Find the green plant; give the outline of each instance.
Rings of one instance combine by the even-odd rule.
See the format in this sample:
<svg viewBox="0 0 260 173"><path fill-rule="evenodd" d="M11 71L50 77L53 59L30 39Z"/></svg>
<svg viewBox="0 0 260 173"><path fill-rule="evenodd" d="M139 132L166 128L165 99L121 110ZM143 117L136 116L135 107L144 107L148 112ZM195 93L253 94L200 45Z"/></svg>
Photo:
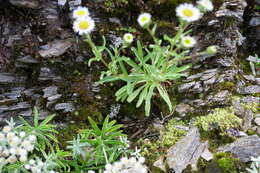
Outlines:
<svg viewBox="0 0 260 173"><path fill-rule="evenodd" d="M111 163L117 160L121 156L130 152L127 150L128 146L127 142L123 139L127 136L125 136L120 129L123 125L116 125L116 121L109 121L109 115L105 119L101 128L99 128L97 124L89 117L89 121L92 129L86 129L82 130L78 136L73 140L68 142L69 144L68 149L72 151L73 161L68 162L71 166L75 168L75 170L100 170L105 167L106 164Z"/></svg>
<svg viewBox="0 0 260 173"><path fill-rule="evenodd" d="M259 156L256 158L252 157L251 159L252 163L251 162L250 168L246 168L246 170L250 173L259 173L260 171L260 156Z"/></svg>
<svg viewBox="0 0 260 173"><path fill-rule="evenodd" d="M55 173L55 169L64 170L69 169L64 161L65 156L66 158L70 154L59 149L57 145L56 145L55 149L52 145L53 142L58 143L54 135L58 132L54 128L55 126L49 123L54 116L48 116L45 120L40 123L39 120L39 112L35 107L34 109L33 125L32 125L21 117L22 124L17 126L13 119L7 121L7 125L2 128L2 131L0 131L0 172L7 173L30 173L28 172L36 173L34 172L43 173Z"/></svg>
<svg viewBox="0 0 260 173"><path fill-rule="evenodd" d="M230 129L231 128L238 128L241 126L242 120L234 114L234 110L232 108L228 107L229 108L217 108L212 111L212 113L211 113L206 116L201 116L196 118L196 120L195 124L202 130L206 132L208 132L212 130L218 130L222 136L223 135L224 135L226 130Z"/></svg>
<svg viewBox="0 0 260 173"><path fill-rule="evenodd" d="M53 147L53 143L49 142L51 141L57 144L58 142L54 134L55 134L59 133L55 130L56 126L57 125L49 124L49 123L54 117L56 115L51 115L47 117L41 122L40 123L39 116L39 112L36 107L35 109L34 107L33 114L33 124L32 126L29 122L25 121L23 117L20 117L21 120L23 124L24 125L20 126L21 130L34 135L37 137L37 144L39 149L43 150L47 149L46 148L47 145L51 150Z"/></svg>
<svg viewBox="0 0 260 173"><path fill-rule="evenodd" d="M169 97L166 86L173 80L176 80L184 76L185 76L184 71L191 67L191 64L184 65L183 61L194 58L202 55L216 53L216 48L211 46L205 51L199 53L195 53L191 55L189 50L196 42L194 38L187 35L191 33L191 30L186 31L186 30L190 23L184 20L180 20L180 26L174 38L164 34L163 39L156 36L157 23L151 23L151 16L147 12L139 16L138 21L141 26L148 31L154 42L148 45L143 45L138 39L136 46L130 46L130 43L134 40L130 36L131 34L127 33L128 37L124 37L124 43L119 47L114 46L106 47L106 41L103 36L103 45L97 46L94 44L88 30L87 32L85 41L89 44L94 55L95 56L88 61L89 66L93 61L102 62L107 67L107 71L101 72L101 78L98 84L120 80L125 82L125 85L120 88L115 94L117 101L124 101L131 102L138 98L137 100L136 107L140 107L144 102L145 106L145 112L146 116L149 116L151 107L151 101L153 96L158 92L159 94L168 106L170 112L172 112L173 108L170 97ZM109 62L105 60L104 52L108 52ZM127 48L130 48L131 52L125 53Z"/></svg>
<svg viewBox="0 0 260 173"><path fill-rule="evenodd" d="M218 165L223 171L225 173L238 173L237 168L237 161L238 163L239 159L234 158L230 155L226 153L218 153L215 155L215 159Z"/></svg>

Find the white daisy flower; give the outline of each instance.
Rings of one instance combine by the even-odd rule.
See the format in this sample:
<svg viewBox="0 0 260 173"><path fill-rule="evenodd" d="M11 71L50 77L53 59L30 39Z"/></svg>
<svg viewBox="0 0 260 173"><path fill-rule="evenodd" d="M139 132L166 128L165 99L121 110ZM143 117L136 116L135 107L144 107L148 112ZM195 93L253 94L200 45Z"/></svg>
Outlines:
<svg viewBox="0 0 260 173"><path fill-rule="evenodd" d="M180 17L183 20L188 22L192 22L197 20L201 17L201 13L200 13L199 9L192 5L192 4L185 3L180 5L176 8L176 15Z"/></svg>
<svg viewBox="0 0 260 173"><path fill-rule="evenodd" d="M0 141L2 141L5 137L5 136L1 131L0 133Z"/></svg>
<svg viewBox="0 0 260 173"><path fill-rule="evenodd" d="M26 167L24 168L28 170L31 169L31 166L28 164L27 164L23 167Z"/></svg>
<svg viewBox="0 0 260 173"><path fill-rule="evenodd" d="M75 32L79 33L79 35L88 34L94 30L95 25L94 20L93 20L90 18L80 18L76 20L76 22L75 20L73 24L73 28Z"/></svg>
<svg viewBox="0 0 260 173"><path fill-rule="evenodd" d="M11 156L7 159L9 163L15 163L17 160L16 156L13 155Z"/></svg>
<svg viewBox="0 0 260 173"><path fill-rule="evenodd" d="M36 140L36 136L35 135L31 135L27 138L32 142L34 142Z"/></svg>
<svg viewBox="0 0 260 173"><path fill-rule="evenodd" d="M9 126L4 126L2 130L4 133L7 133L11 131L11 127Z"/></svg>
<svg viewBox="0 0 260 173"><path fill-rule="evenodd" d="M140 14L137 20L140 26L143 27L151 22L151 14L147 13L144 13Z"/></svg>
<svg viewBox="0 0 260 173"><path fill-rule="evenodd" d="M196 40L192 37L190 36L186 36L182 38L181 41L182 46L186 48L190 48L194 46L196 44Z"/></svg>
<svg viewBox="0 0 260 173"><path fill-rule="evenodd" d="M214 8L213 3L209 0L199 0L197 3L199 6L200 7L204 10L207 11L212 11Z"/></svg>
<svg viewBox="0 0 260 173"><path fill-rule="evenodd" d="M79 6L79 7L73 10L73 18L75 19L89 17L89 12L88 8Z"/></svg>
<svg viewBox="0 0 260 173"><path fill-rule="evenodd" d="M22 162L26 162L27 160L27 156L25 155L23 155L18 159Z"/></svg>
<svg viewBox="0 0 260 173"><path fill-rule="evenodd" d="M94 171L90 170L89 169L88 173L96 173Z"/></svg>
<svg viewBox="0 0 260 173"><path fill-rule="evenodd" d="M124 34L123 38L125 42L130 44L131 43L132 43L134 38L132 34L131 33L128 33Z"/></svg>
<svg viewBox="0 0 260 173"><path fill-rule="evenodd" d="M19 134L19 136L23 138L24 137L26 136L26 133L23 131L22 130Z"/></svg>

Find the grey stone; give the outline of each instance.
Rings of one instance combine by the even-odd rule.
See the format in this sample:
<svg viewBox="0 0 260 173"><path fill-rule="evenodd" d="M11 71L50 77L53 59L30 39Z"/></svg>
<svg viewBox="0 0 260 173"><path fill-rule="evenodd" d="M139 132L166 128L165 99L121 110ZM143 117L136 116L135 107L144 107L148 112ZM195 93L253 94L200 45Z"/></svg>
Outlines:
<svg viewBox="0 0 260 173"><path fill-rule="evenodd" d="M66 5L65 4L67 3L67 0L58 0L58 6L62 7Z"/></svg>
<svg viewBox="0 0 260 173"><path fill-rule="evenodd" d="M69 112L73 112L75 109L74 105L71 103L60 103L55 105L55 110L61 110L66 113Z"/></svg>
<svg viewBox="0 0 260 173"><path fill-rule="evenodd" d="M197 82L194 81L192 82L186 83L179 86L178 89L179 92L183 92L188 90L192 88L195 84Z"/></svg>
<svg viewBox="0 0 260 173"><path fill-rule="evenodd" d="M166 167L164 162L164 158L162 156L161 158L154 162L153 165L154 166L161 169L162 171L166 172Z"/></svg>
<svg viewBox="0 0 260 173"><path fill-rule="evenodd" d="M233 60L235 59L228 57L224 57L219 59L218 58L217 62L224 67L228 67L232 66L233 62L234 64Z"/></svg>
<svg viewBox="0 0 260 173"><path fill-rule="evenodd" d="M199 79L202 75L204 73L198 73L187 77L187 79L185 81L189 82L194 80L195 79Z"/></svg>
<svg viewBox="0 0 260 173"><path fill-rule="evenodd" d="M248 96L244 97L240 100L243 102L248 104L253 103L260 103L260 97L259 97Z"/></svg>
<svg viewBox="0 0 260 173"><path fill-rule="evenodd" d="M197 161L201 155L207 147L208 143L204 142L205 143L200 142L200 137L199 130L194 127L190 129L190 130L185 137L184 137L180 140L173 146L167 151L166 161L170 169L171 169L177 173L182 173L183 170L189 165L191 165L194 169L196 166Z"/></svg>
<svg viewBox="0 0 260 173"><path fill-rule="evenodd" d="M4 93L3 95L9 98L14 99L20 98L22 95L23 90L24 92L24 88L22 87L17 87L19 88L14 88L10 91L12 92Z"/></svg>
<svg viewBox="0 0 260 173"><path fill-rule="evenodd" d="M15 83L19 80L15 77L15 75L11 73L0 73L0 84L6 84Z"/></svg>
<svg viewBox="0 0 260 173"><path fill-rule="evenodd" d="M260 86L258 85L250 85L252 86L248 86L244 88L241 88L240 90L240 94L253 94L260 93Z"/></svg>
<svg viewBox="0 0 260 173"><path fill-rule="evenodd" d="M70 10L71 10L77 7L78 6L80 6L82 2L82 0L73 0L68 2L69 4L69 6Z"/></svg>
<svg viewBox="0 0 260 173"><path fill-rule="evenodd" d="M232 18L238 21L238 22L242 22L243 21L243 17L244 11L247 5L247 2L244 0L240 0L238 1L228 1L224 2L220 8L219 9L215 14L217 18L228 18L226 17Z"/></svg>
<svg viewBox="0 0 260 173"><path fill-rule="evenodd" d="M239 100L233 100L232 103L233 109L234 107L235 114L239 116L239 117L243 117L242 116L244 112L244 109L241 104Z"/></svg>
<svg viewBox="0 0 260 173"><path fill-rule="evenodd" d="M254 27L260 25L260 16L256 16L258 17L252 17L249 23L249 25Z"/></svg>
<svg viewBox="0 0 260 173"><path fill-rule="evenodd" d="M246 131L250 129L252 125L252 121L254 117L253 118L253 114L251 110L250 109L246 109L244 112L243 119L243 126L242 127L244 131Z"/></svg>
<svg viewBox="0 0 260 173"><path fill-rule="evenodd" d="M243 75L244 78L249 81L254 82L255 82L256 79L255 76L251 75Z"/></svg>
<svg viewBox="0 0 260 173"><path fill-rule="evenodd" d="M229 96L231 95L229 91L228 90L224 90L217 93L218 94L208 96L207 99L209 101L215 103L224 104L229 100Z"/></svg>
<svg viewBox="0 0 260 173"><path fill-rule="evenodd" d="M57 100L60 98L61 98L62 95L61 94L58 94L48 97L48 101L52 101Z"/></svg>
<svg viewBox="0 0 260 173"><path fill-rule="evenodd" d="M260 59L259 59L255 56L251 56L251 55L245 60L247 60L254 63L260 63Z"/></svg>
<svg viewBox="0 0 260 173"><path fill-rule="evenodd" d="M177 105L175 110L179 115L179 116L183 117L188 113L194 110L193 109L190 105L183 103L181 103Z"/></svg>
<svg viewBox="0 0 260 173"><path fill-rule="evenodd" d="M211 85L215 83L217 78L215 77L217 76L214 76L208 80L203 81L203 84L206 85Z"/></svg>
<svg viewBox="0 0 260 173"><path fill-rule="evenodd" d="M36 9L39 5L38 1L34 0L9 0L10 3L15 6L23 8L29 8Z"/></svg>
<svg viewBox="0 0 260 173"><path fill-rule="evenodd" d="M0 105L9 105L14 103L18 100L16 99L11 99L7 98L9 99L4 99L0 100Z"/></svg>
<svg viewBox="0 0 260 173"><path fill-rule="evenodd" d="M44 89L43 90L44 93L43 98L47 98L57 94L58 87L56 86L51 86L47 87Z"/></svg>
<svg viewBox="0 0 260 173"><path fill-rule="evenodd" d="M67 50L67 49L71 47L72 45L71 41L68 39L64 40L56 40L49 44L42 46L40 51L39 52L40 55L44 58L56 57L61 55L65 53Z"/></svg>
<svg viewBox="0 0 260 173"><path fill-rule="evenodd" d="M204 72L200 79L201 80L206 81L204 80L208 80L216 75L216 71L212 71L214 72Z"/></svg>
<svg viewBox="0 0 260 173"><path fill-rule="evenodd" d="M51 69L46 67L42 67L40 71L40 74L38 80L43 81L50 81L48 80L55 81L61 81L61 77L60 76L56 76L56 74Z"/></svg>
<svg viewBox="0 0 260 173"><path fill-rule="evenodd" d="M193 92L198 93L202 93L203 91L202 83L199 81L197 81L195 85L192 89Z"/></svg>
<svg viewBox="0 0 260 173"><path fill-rule="evenodd" d="M254 121L259 127L260 125L260 117L258 117L254 119Z"/></svg>
<svg viewBox="0 0 260 173"><path fill-rule="evenodd" d="M38 59L33 58L29 55L26 56L17 60L18 61L23 63L32 64L36 64L40 62L37 60Z"/></svg>
<svg viewBox="0 0 260 173"><path fill-rule="evenodd" d="M189 131L190 128L187 126L176 125L175 128L182 130Z"/></svg>
<svg viewBox="0 0 260 173"><path fill-rule="evenodd" d="M209 148L205 148L204 152L201 154L201 157L207 161L209 161L213 159L213 154L207 149Z"/></svg>
<svg viewBox="0 0 260 173"><path fill-rule="evenodd" d="M258 157L260 154L260 139L257 135L253 135L251 136L243 137L232 143L218 148L217 150L220 152L230 152L240 159L240 161L245 162L246 162L250 161L251 157Z"/></svg>

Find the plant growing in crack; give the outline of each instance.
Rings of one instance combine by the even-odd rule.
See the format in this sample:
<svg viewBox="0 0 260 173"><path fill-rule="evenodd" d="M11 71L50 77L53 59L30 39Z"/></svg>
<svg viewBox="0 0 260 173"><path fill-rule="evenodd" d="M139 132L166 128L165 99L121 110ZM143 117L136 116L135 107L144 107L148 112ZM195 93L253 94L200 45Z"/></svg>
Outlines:
<svg viewBox="0 0 260 173"><path fill-rule="evenodd" d="M88 65L90 65L94 62L102 62L107 69L107 71L102 71L99 84L121 80L125 83L115 94L117 101L123 101L132 102L136 99L136 107L140 107L144 103L145 111L145 115L149 117L151 106L151 101L154 95L158 93L168 106L170 112L174 111L173 110L172 102L165 86L169 81L173 81L185 76L184 72L191 67L191 64L183 64L185 60L189 60L202 55L216 53L216 47L211 46L204 51L190 54L190 49L196 44L196 40L194 37L190 36L191 30L186 30L190 23L200 19L200 18L204 12L213 10L213 6L210 0L199 0L197 7L191 4L181 4L176 10L177 15L180 19L180 24L177 33L172 37L165 35L161 39L156 36L157 23L153 22L149 13L143 13L139 16L137 21L141 27L147 30L154 42L144 46L138 39L135 46L131 45L134 40L134 36L130 33L126 33L123 37L124 41L122 45L118 47L114 46L107 47L105 37L103 37L103 44L100 46L95 45L91 38L90 34L94 28L94 21L89 17L76 19L74 23L74 30L85 37L85 40L89 45L95 57L88 60ZM126 48L130 50L129 55L124 54ZM109 61L105 58L104 53L108 53Z"/></svg>

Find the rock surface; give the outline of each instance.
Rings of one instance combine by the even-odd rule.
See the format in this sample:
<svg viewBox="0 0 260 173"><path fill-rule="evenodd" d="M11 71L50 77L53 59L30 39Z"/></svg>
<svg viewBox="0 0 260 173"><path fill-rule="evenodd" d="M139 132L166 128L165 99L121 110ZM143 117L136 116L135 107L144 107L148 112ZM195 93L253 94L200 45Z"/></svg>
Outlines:
<svg viewBox="0 0 260 173"><path fill-rule="evenodd" d="M56 57L61 55L66 52L67 49L71 47L72 44L70 40L56 40L51 43L46 45L45 45L40 48L42 48L39 52L40 55L44 58Z"/></svg>
<svg viewBox="0 0 260 173"><path fill-rule="evenodd" d="M251 136L243 137L232 143L218 148L218 151L221 152L230 152L240 159L240 161L245 162L246 162L250 161L251 157L258 157L260 154L260 139L257 135L253 135Z"/></svg>
<svg viewBox="0 0 260 173"><path fill-rule="evenodd" d="M167 158L166 160L169 167L171 169L175 171L175 173L182 173L183 170L189 165L191 165L194 169L196 166L197 161L203 152L204 152L207 147L208 143L206 142L201 142L200 139L200 134L198 129L194 127L190 129L190 130L185 137L184 137L168 150L167 154Z"/></svg>

